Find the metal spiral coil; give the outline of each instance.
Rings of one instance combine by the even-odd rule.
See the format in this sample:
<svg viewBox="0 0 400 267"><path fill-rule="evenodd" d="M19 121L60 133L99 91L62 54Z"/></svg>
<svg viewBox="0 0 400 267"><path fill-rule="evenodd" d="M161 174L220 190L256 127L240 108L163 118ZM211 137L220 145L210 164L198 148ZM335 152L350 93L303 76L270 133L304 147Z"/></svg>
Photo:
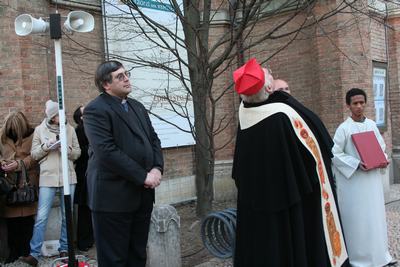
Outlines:
<svg viewBox="0 0 400 267"><path fill-rule="evenodd" d="M224 259L224 258L228 258L233 256L235 246L236 226L236 209L232 208L230 208L217 212L213 212L207 215L204 219L202 223L201 230L201 234L204 245L210 253L216 257Z"/></svg>

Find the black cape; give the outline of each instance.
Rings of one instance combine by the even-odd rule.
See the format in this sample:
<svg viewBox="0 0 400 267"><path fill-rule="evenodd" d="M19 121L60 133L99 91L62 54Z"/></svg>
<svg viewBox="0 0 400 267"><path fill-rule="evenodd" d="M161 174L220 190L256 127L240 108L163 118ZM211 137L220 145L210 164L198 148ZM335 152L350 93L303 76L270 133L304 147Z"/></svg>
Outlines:
<svg viewBox="0 0 400 267"><path fill-rule="evenodd" d="M275 91L269 98L269 103L278 103L276 102L284 103L292 107L302 117L313 132L319 144L323 158L325 163L328 168L326 168L333 192L336 200L336 185L333 176L332 169L328 166L331 166L331 160L333 157L332 150L334 143L328 131L323 123L317 115L295 99L294 97L287 93L283 91Z"/></svg>
<svg viewBox="0 0 400 267"><path fill-rule="evenodd" d="M236 244L234 259L234 266L239 267L263 266L270 267L320 267L331 266L327 252L322 221L321 198L318 176L315 170L315 162L312 156L298 139L288 117L282 113L276 113L249 128L242 130L238 129L232 175L238 188ZM245 104L246 108L279 102L287 104L296 110L313 132L319 143L324 159L328 157L330 165L330 147L332 142L328 133L319 118L289 95L279 92L271 95L266 102L251 105ZM326 170L331 169L328 164ZM348 266L346 262L343 266Z"/></svg>

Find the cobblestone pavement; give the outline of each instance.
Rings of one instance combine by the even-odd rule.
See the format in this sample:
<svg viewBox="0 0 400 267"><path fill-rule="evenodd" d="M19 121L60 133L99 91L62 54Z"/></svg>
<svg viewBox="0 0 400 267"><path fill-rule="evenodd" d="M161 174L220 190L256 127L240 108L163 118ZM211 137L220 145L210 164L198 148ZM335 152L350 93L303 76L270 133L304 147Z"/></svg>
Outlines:
<svg viewBox="0 0 400 267"><path fill-rule="evenodd" d="M400 261L400 184L391 185L390 194L388 198L387 196L386 203L386 211L388 227L388 231L389 247L392 257Z"/></svg>
<svg viewBox="0 0 400 267"><path fill-rule="evenodd" d="M400 259L400 184L391 185L390 193L386 197L386 210L388 226L388 234L390 250L392 256L396 259ZM197 267L229 267L233 266L231 259L223 260L214 258L210 260L201 264L194 266ZM96 253L94 248L93 248L87 252L83 252L77 251L76 254L79 255L84 255L88 259L87 261L91 267L93 266L97 266L96 261ZM53 264L56 259L56 256L52 258L41 258L39 262L39 267L54 267L58 265ZM25 267L30 266L25 264L20 261L17 261L11 264L0 265L6 267Z"/></svg>
<svg viewBox="0 0 400 267"><path fill-rule="evenodd" d="M86 260L90 267L92 267L97 266L96 257L96 253L95 248L93 248L87 252L75 251L76 255L81 255L77 258L83 259L85 257ZM40 258L38 266L41 267L55 267L60 265L61 261L56 256L54 257L44 257ZM9 267L29 267L30 265L24 263L19 260L15 262L10 264L0 265L0 266Z"/></svg>

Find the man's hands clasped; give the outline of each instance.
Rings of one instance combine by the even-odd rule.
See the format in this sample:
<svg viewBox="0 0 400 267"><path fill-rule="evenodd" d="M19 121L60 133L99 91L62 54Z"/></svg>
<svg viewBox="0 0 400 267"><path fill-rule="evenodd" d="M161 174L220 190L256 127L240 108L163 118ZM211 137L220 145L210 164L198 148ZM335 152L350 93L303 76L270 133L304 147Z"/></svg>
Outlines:
<svg viewBox="0 0 400 267"><path fill-rule="evenodd" d="M144 182L144 187L153 189L158 186L160 185L162 177L161 171L159 169L155 168L153 168L149 173L148 171L146 178Z"/></svg>

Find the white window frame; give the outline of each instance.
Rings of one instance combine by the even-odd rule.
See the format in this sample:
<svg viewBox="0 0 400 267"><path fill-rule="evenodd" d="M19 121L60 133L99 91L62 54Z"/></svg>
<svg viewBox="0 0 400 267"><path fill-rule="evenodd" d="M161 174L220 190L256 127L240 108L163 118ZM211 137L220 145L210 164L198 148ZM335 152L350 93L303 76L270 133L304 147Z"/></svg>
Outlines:
<svg viewBox="0 0 400 267"><path fill-rule="evenodd" d="M374 99L375 117L375 121L378 127L382 128L386 126L386 99L387 77L387 68L383 64L375 65L374 63L373 70L373 93Z"/></svg>

